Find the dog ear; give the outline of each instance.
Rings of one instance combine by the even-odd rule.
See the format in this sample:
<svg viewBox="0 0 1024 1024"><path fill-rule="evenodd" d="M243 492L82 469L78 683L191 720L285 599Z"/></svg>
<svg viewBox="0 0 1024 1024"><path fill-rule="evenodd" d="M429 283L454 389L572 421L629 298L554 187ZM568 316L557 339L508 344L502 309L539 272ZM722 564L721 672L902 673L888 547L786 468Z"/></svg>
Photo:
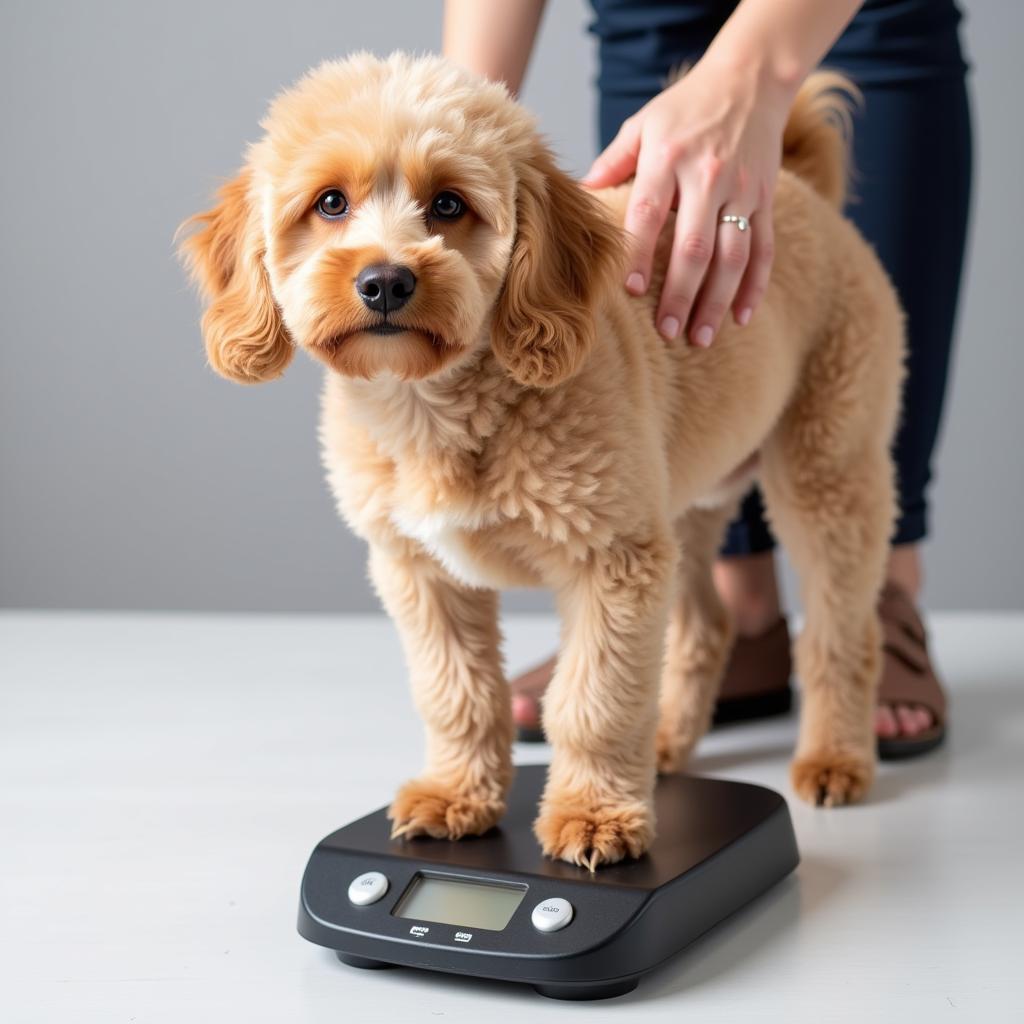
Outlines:
<svg viewBox="0 0 1024 1024"><path fill-rule="evenodd" d="M593 302L603 288L615 286L623 249L622 235L598 202L557 167L548 149L538 142L535 150L519 169L517 200L517 232L503 290L497 304L492 343L498 360L519 382L527 386L550 387L572 375L582 363L594 338Z"/></svg>
<svg viewBox="0 0 1024 1024"><path fill-rule="evenodd" d="M256 383L280 377L295 351L274 301L263 260L265 247L256 205L251 198L251 173L246 170L220 188L218 205L183 222L178 234L198 227L181 245L181 254L209 304L201 322L209 363L222 376L241 383Z"/></svg>

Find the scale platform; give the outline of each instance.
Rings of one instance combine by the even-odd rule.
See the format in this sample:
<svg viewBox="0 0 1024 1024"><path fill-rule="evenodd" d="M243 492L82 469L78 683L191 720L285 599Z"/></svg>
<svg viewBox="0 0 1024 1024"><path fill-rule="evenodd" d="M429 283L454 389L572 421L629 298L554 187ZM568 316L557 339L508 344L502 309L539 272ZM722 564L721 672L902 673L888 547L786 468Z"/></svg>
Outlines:
<svg viewBox="0 0 1024 1024"><path fill-rule="evenodd" d="M392 840L384 807L326 836L313 851L302 879L298 930L306 939L334 950L346 965L365 968L403 966L530 984L543 995L563 999L597 999L631 992L642 976L789 874L800 861L787 805L779 793L755 785L681 775L660 777L656 788L657 838L644 857L590 871L544 857L531 830L545 780L546 765L518 766L503 822L484 835L453 841L426 837Z"/></svg>

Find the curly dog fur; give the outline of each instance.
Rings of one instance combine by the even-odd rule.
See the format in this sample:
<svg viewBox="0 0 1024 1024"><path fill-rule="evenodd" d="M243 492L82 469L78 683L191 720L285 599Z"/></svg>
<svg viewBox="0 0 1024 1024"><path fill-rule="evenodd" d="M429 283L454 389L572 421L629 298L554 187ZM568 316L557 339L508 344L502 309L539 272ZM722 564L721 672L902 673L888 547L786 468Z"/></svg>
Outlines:
<svg viewBox="0 0 1024 1024"><path fill-rule="evenodd" d="M208 301L203 327L210 364L222 375L248 384L277 377L300 346L327 366L320 430L327 476L343 517L369 545L371 578L400 631L427 740L426 771L399 791L390 809L396 835L459 836L486 831L501 818L512 773L512 721L500 650L497 589L532 584L554 590L564 624L558 667L543 702L543 724L555 750L534 831L546 854L593 868L644 852L656 832L651 797L657 770L677 771L707 727L732 630L711 582L710 565L736 502L755 478L763 488L771 522L800 572L807 621L796 651L804 701L791 781L800 797L831 806L860 798L874 773L873 705L881 652L875 608L894 517L894 476L889 454L903 370L903 319L892 287L873 252L839 212L847 175L839 76L813 75L794 104L773 208L776 252L770 285L750 326L725 325L711 349L665 344L652 323L673 234L672 217L664 229L649 293L635 298L623 289L623 218L629 187L588 193L559 170L530 117L500 85L484 82L437 57L357 55L318 67L275 100L239 175L222 188L217 205L189 220L183 251ZM415 292L384 329L353 286L359 271L373 264L403 265L416 277ZM316 206L325 189L342 191L345 216L328 220ZM466 212L447 220L431 204L443 189L457 195Z"/></svg>

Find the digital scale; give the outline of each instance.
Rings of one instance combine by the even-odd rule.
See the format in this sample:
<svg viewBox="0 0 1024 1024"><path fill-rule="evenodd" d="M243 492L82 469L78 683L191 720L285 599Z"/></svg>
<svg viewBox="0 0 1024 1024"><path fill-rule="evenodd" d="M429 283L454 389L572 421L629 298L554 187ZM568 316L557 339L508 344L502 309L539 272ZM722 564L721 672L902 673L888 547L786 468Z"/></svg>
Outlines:
<svg viewBox="0 0 1024 1024"><path fill-rule="evenodd" d="M635 988L640 977L789 874L800 860L787 804L779 794L760 786L682 775L660 777L656 789L657 838L643 858L597 868L595 872L544 856L531 830L545 783L545 765L518 766L503 820L485 835L452 841L421 837L392 840L385 807L326 836L313 851L302 879L298 930L306 939L334 950L342 963L361 968L404 966L531 984L541 995L564 999L597 999L623 994Z"/></svg>

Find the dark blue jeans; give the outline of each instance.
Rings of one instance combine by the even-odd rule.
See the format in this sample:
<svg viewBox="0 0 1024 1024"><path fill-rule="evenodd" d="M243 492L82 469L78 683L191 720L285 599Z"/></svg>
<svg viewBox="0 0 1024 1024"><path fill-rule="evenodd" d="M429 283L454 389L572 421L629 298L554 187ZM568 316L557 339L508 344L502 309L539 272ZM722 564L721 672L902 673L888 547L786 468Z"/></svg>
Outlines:
<svg viewBox="0 0 1024 1024"><path fill-rule="evenodd" d="M862 89L866 103L854 129L855 198L845 212L875 248L895 284L907 316L909 354L901 423L894 445L900 504L893 544L910 543L925 537L928 526L927 491L946 389L966 236L972 167L972 128L966 85L967 66L959 39L960 12L954 0L867 0L822 64L844 72ZM602 149L615 136L622 122L662 90L672 68L697 60L734 8L738 0L591 0L596 15L590 29L599 37L599 130ZM737 555L766 551L775 546L757 489L744 500L738 518L730 525L722 554Z"/></svg>

